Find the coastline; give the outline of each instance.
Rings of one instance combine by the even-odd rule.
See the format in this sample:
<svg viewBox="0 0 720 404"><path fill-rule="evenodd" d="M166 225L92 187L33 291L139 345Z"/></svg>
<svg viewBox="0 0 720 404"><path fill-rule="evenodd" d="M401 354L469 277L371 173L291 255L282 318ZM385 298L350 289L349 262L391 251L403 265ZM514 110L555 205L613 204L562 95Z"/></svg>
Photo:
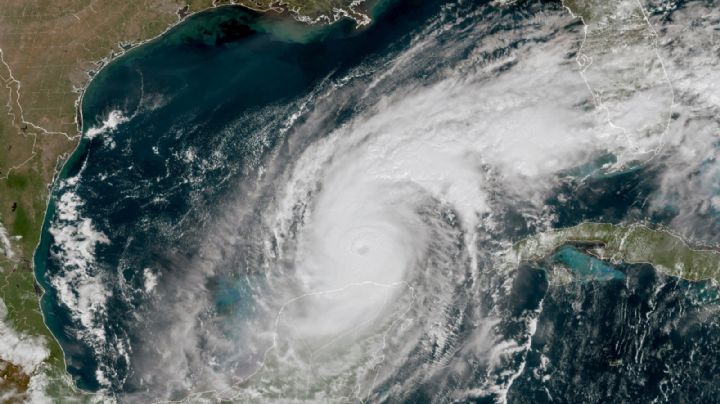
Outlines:
<svg viewBox="0 0 720 404"><path fill-rule="evenodd" d="M68 359L57 337L50 329L46 312L43 307L47 297L49 285L45 277L46 255L38 253L47 250L49 229L56 210L56 192L60 184L75 167L75 165L86 153L89 139L84 135L90 128L85 118L83 108L89 88L95 83L97 78L108 68L123 57L128 55L167 36L170 32L182 26L194 17L220 9L231 7L258 14L273 13L278 15L269 15L269 19L288 20L307 26L326 27L340 19L348 18L358 23L356 19L349 15L343 15L333 20L308 22L297 18L292 11L276 8L258 9L235 3L231 4L217 4L213 2L213 6L185 14L181 14L182 8L177 10L178 19L157 35L137 42L116 44L119 50L113 49L108 56L94 62L96 69L86 71L88 79L82 88L76 90L79 95L75 101L75 121L78 133L70 138L78 141L72 151L59 156L57 160L56 169L51 182L47 185L48 194L39 237L32 254L32 276L35 284L39 286L40 292L37 296L37 306L48 334L52 339L49 343L57 347L62 358L62 368L57 368L57 364L51 364L51 369L43 371L39 368L31 377L41 374L60 376L63 382L61 386L54 386L55 379L50 381L54 389L69 387L73 394L86 398L97 394L77 387L67 371ZM43 364L58 360L51 354ZM361 28L360 24L355 28Z"/></svg>
<svg viewBox="0 0 720 404"><path fill-rule="evenodd" d="M51 344L55 345L59 350L63 365L61 369L52 369L51 373L58 372L66 379L67 386L76 394L85 396L95 394L79 389L69 376L67 369L68 364L66 355L56 335L48 328L46 314L42 304L47 294L48 285L43 275L46 261L45 257L39 254L48 243L47 236L56 207L55 193L59 183L82 155L86 151L85 122L83 115L83 102L88 89L99 75L103 71L114 62L132 51L161 38L193 16L222 7L244 7L236 4L213 5L213 7L189 13L181 16L178 9L178 20L156 36L139 42L127 44L120 43L116 44L121 51L117 53L111 50L111 55L96 61L97 69L85 72L89 79L79 91L79 95L75 102L76 113L75 118L78 133L71 138L77 139L77 144L69 154L59 156L56 171L51 182L48 186L48 197L40 231L40 236L32 257L32 271L34 282L42 290L37 297L37 308L41 316L48 335L52 338ZM52 361L52 354L45 361Z"/></svg>

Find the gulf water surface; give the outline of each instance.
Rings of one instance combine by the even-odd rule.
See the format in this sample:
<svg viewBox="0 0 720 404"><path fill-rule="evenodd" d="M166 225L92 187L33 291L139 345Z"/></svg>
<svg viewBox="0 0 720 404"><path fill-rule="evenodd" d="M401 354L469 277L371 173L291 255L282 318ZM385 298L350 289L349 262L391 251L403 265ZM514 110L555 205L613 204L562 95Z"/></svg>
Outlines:
<svg viewBox="0 0 720 404"><path fill-rule="evenodd" d="M665 79L627 87L653 102L638 113L638 131L617 132L590 89L606 78L583 75L578 61L585 27L558 2L402 1L378 3L370 26L358 27L349 19L327 26L308 26L277 15L262 15L229 5L194 15L157 39L129 51L99 71L82 98L83 139L56 180L35 262L45 321L64 349L68 371L80 388L133 403L169 400L259 402L498 402L603 401L615 394L622 401L682 400L707 396L704 387L717 382L718 304L714 282L686 282L659 274L652 266L603 261L580 247L565 246L545 259L505 271L498 264L514 242L541 231L591 221L622 223L646 221L672 226L690 201L663 200L674 153L665 147L668 117ZM629 77L607 68L608 83ZM707 358L701 367L692 363L693 356Z"/></svg>

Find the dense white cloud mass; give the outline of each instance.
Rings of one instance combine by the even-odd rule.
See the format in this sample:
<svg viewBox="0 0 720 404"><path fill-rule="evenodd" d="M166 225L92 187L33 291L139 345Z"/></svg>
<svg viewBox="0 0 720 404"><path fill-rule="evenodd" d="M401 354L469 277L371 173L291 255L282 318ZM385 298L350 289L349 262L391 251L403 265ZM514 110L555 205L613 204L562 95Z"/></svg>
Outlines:
<svg viewBox="0 0 720 404"><path fill-rule="evenodd" d="M536 217L539 225L549 219L542 205L564 174L610 153L617 158L602 170L621 170L651 158L663 145L674 97L655 46L651 26L642 18L636 31L646 30L647 38L626 44L622 52L597 51L571 16L558 10L530 17L508 30L491 34L479 15L454 15L450 6L445 17L418 34L407 49L391 58L361 67L345 79L311 96L315 106L289 133L290 164L280 157L267 161L259 180L242 186L236 210L226 213L204 249L203 258L186 265L205 270L178 282L195 285L206 274L214 276L229 265L248 272L247 290L255 304L251 318L235 326L195 324L193 318L205 312L207 289L197 286L176 296L178 312L170 330L160 331L154 347L171 363L150 377L171 382L168 389L186 389L197 383L230 398L306 397L311 400L344 395L360 399L405 391L449 366L461 375L470 370L457 362L457 358L480 364L489 375L483 385L454 393L458 399L496 393L502 397L517 373L503 370L508 361L528 350L529 338L503 340L492 328L500 321L491 305L476 304L494 293L491 253L484 241L498 227L498 202L524 205L528 217ZM334 130L331 125L332 103L345 98L361 105L360 112ZM432 360L410 371L399 384L380 394L375 389L395 376L399 367L419 357ZM418 85L413 76L438 57L455 61L446 68L434 71L432 79ZM198 356L197 344L216 347ZM495 57L486 56L499 49L506 50ZM237 235L237 227L254 229ZM532 335L533 323L529 318L527 328ZM468 337L467 327L478 329ZM507 48L522 37L519 46ZM582 64L592 55L592 64ZM157 372L148 362L148 371Z"/></svg>
<svg viewBox="0 0 720 404"><path fill-rule="evenodd" d="M23 335L15 331L12 327L5 323L7 312L7 308L2 300L0 300L0 359L14 364L21 367L26 374L31 375L49 354L49 352L44 340L39 337Z"/></svg>
<svg viewBox="0 0 720 404"><path fill-rule="evenodd" d="M11 260L15 258L15 254L13 250L7 230L0 224L0 245L2 248L1 252L2 252L4 256Z"/></svg>
<svg viewBox="0 0 720 404"><path fill-rule="evenodd" d="M711 230L697 226L704 215L720 211L717 178L718 97L717 10L695 4L673 13L671 23L653 5L618 0L585 26L560 7L522 9L522 18L503 15L503 9L469 11L465 5L451 5L389 55L367 62L340 78L327 79L294 107L281 130L283 141L241 179L194 254L168 257L170 271L142 266L143 292L154 306L134 313L138 338L131 343L107 341L102 326L111 292L95 267L95 249L110 242L81 212L82 203L74 192L66 192L58 202L58 219L49 231L62 248L54 251L69 269L51 280L63 304L87 331L81 334L99 352L104 348L132 363L133 400L160 399L212 400L219 398L260 402L381 400L402 395L423 383L436 383L438 397L462 401L491 395L501 401L524 368L538 313L524 313L513 336L498 330L506 317L500 304L513 280L498 271L496 257L515 241L508 211L513 210L532 230L545 230L557 215L546 202L557 195L560 183L652 167L659 175L659 191L646 201L654 213L671 209L679 214L670 224L677 230L704 239ZM221 314L216 310L224 287L236 292L241 309ZM101 367L97 378L103 388L111 385L111 369ZM125 119L112 114L101 130L111 130ZM190 164L197 158L193 149L175 156Z"/></svg>
<svg viewBox="0 0 720 404"><path fill-rule="evenodd" d="M694 2L685 7L672 13L672 19L664 24L660 37L660 54L666 62L667 70L676 94L676 116L670 126L664 163L667 168L662 175L661 188L652 201L653 207L660 211L669 209L679 214L673 219L673 226L677 231L700 242L719 242L715 218L720 210L720 202L718 198L720 165L718 161L718 141L720 137L720 60L717 55L720 48L720 35L717 30L720 23L720 11L711 5L700 2Z"/></svg>
<svg viewBox="0 0 720 404"><path fill-rule="evenodd" d="M29 383L27 391L18 391L5 387L0 393L0 400L7 402L26 402L43 404L51 402L47 390L48 381L47 368L43 365L51 353L44 338L37 336L27 335L17 331L7 320L8 309L2 299L0 299L0 360L5 363L0 363L0 367L9 363L20 368L24 374L29 377Z"/></svg>

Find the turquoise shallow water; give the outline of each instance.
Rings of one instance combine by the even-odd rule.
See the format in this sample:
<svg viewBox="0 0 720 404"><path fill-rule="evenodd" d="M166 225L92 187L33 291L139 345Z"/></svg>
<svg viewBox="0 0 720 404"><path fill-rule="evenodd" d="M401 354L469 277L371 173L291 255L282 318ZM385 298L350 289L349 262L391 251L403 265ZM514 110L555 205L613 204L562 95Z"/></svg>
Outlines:
<svg viewBox="0 0 720 404"><path fill-rule="evenodd" d="M697 396L698 385L711 382L719 363L716 348L720 337L717 322L697 320L712 315L703 303L716 302L716 287L707 282L689 283L661 276L649 266L612 265L568 245L542 263L528 263L507 277L497 274L490 258L502 247L539 229L536 221L540 214L554 228L591 220L614 223L649 217L645 201L657 189L658 166L646 165L610 175L592 175L615 157L605 154L560 175L541 212L530 211L526 200L503 193L504 180L478 160L478 181L500 184L485 202L493 204L494 216L479 218L494 223L482 232L476 245L480 270L475 280L468 270L468 244L453 206L425 195L409 214L433 231L426 241L430 247L417 254L420 271L390 306L391 329L398 333L360 340L371 347L343 343L330 357L312 357L297 373L287 371L303 353L281 348L268 373L253 379L271 336L267 329L254 328L265 309L271 322L281 322L272 298L280 291L295 293L301 280L295 278L293 263L276 248L279 238L266 237L270 221L264 214L281 198L280 188L289 180L285 171L336 129L364 123L362 117L383 112L392 98L426 90L449 75L459 75L461 84L472 89L478 82L493 83L513 70L526 54L520 51L582 31L577 21L563 20L566 11L559 2L522 2L503 8L484 1L387 1L374 11L375 22L359 31L351 21L309 28L285 18L261 15L230 6L195 15L158 39L132 50L103 69L92 82L83 99L84 138L55 184L35 262L37 278L45 290L42 308L48 326L64 348L69 373L81 389L101 391L124 402L241 400L238 391L260 401L354 397L359 401L436 402L462 401L468 391L476 402L500 402L506 393L512 402L548 402L546 392L569 401L601 401L614 394L631 403L661 395L657 381L666 376L668 363L674 378L686 381L675 386L678 401ZM570 268L578 281L557 287L548 282L548 268L554 262ZM301 232L311 209L300 203L290 209L294 213L287 234ZM356 368L382 369L378 381L359 392ZM349 360L350 376L325 377L315 359L341 367ZM419 103L436 106L435 116L414 117L416 120L443 118L452 100L421 99ZM401 130L395 122L386 122L367 136ZM287 277L271 279L267 253ZM323 192L324 181L308 189L308 200ZM459 131L472 127L468 122L441 122ZM532 31L555 18L563 22L549 30ZM692 365L692 356L709 358L702 368ZM352 149L331 155L340 161L352 154ZM398 200L394 216L407 217ZM608 364L619 360L629 365L619 370ZM503 390L509 379L516 378L509 393ZM571 52L560 63L573 64ZM495 355L509 346L509 355ZM518 60L494 65L518 55ZM355 182L341 188L353 191Z"/></svg>
<svg viewBox="0 0 720 404"><path fill-rule="evenodd" d="M571 246L562 246L552 257L553 260L566 266L580 278L586 280L594 280L605 281L615 279L621 280L625 278L624 274L605 262L588 254L582 252Z"/></svg>
<svg viewBox="0 0 720 404"><path fill-rule="evenodd" d="M215 212L222 210L224 196L234 192L238 177L255 169L266 152L284 140L278 137L289 116L299 110L303 101L322 81L342 75L368 58L382 57L389 43L402 44L403 37L440 4L435 2L408 2L401 7L384 1L377 10L385 10L371 27L358 30L350 19L328 26L308 26L283 17L257 14L238 7L224 7L195 15L160 38L132 50L110 64L95 77L83 97L84 134L101 127L113 113L121 113L123 124L94 137L85 136L59 175L35 259L38 278L47 292L41 301L47 323L64 348L69 370L81 388L96 390L102 385L95 372L105 359L112 375L111 385L118 390L129 375L128 360L118 348L119 341L139 337L128 332L127 324L134 321L133 310L144 305L145 267L172 272L173 261L193 252ZM98 243L91 263L67 264L83 258L81 253L64 253L62 242L50 230L51 226L61 227L58 217L69 213L57 210L63 196L76 198L83 216L92 218L93 229L107 237L107 243ZM82 276L97 277L110 287L87 292L100 297L108 312L95 319L92 299L81 301L74 312L60 302L63 290L49 280L55 276L92 266ZM234 313L233 322L244 315L243 281L215 279L210 287L217 288L217 308L220 313ZM106 337L98 339L84 331L92 322ZM65 292L88 285L84 279L76 279ZM72 226L77 241L93 237ZM89 323L79 324L79 311L89 312ZM338 114L338 121L348 118L352 104Z"/></svg>

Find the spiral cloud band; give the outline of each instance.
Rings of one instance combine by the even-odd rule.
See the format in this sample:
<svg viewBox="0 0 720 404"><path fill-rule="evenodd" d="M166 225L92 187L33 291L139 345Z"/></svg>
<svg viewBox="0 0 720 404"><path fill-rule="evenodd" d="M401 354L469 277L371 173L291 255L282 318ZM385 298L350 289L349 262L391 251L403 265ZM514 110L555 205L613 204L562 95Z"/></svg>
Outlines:
<svg viewBox="0 0 720 404"><path fill-rule="evenodd" d="M329 73L299 98L244 112L205 153L196 146L180 146L173 156L184 167L200 167L197 183L188 181L194 203L186 216L198 215L197 228L185 217L162 224L158 245L194 245L186 251L176 248L134 262L127 246L117 261L117 268L140 268L140 290L93 269L112 264L73 250L73 242L82 241L84 253L119 244L104 224L92 221L75 194L78 180L64 180L61 187L60 212L76 209L53 222L56 255L86 260L50 277L59 290L80 282L102 292L92 296L60 295L71 316L81 318L80 301L86 308L75 335L90 347L97 364L98 387L120 392L135 400L205 400L342 402L411 399L406 392L424 391L414 399L465 400L489 397L501 402L523 369L541 307L512 311L513 276L499 265L503 255L520 236L551 228L559 218L547 200L563 202L575 198L560 185L633 171L663 161L685 161L676 147L682 135L673 122L689 108L683 102L701 81L674 79L670 59L659 42L653 17L641 3L626 1L612 11L614 19L627 18L623 38L609 27L582 21L560 5L447 4L415 30L387 45L388 49L347 70ZM239 150L240 137L251 145L242 150L243 166L217 181L230 189L205 211L203 182ZM123 140L112 135L139 118L114 111L107 116L124 117L119 125L91 132L104 148L123 148ZM108 326L112 298L135 306L137 312L119 328ZM647 200L656 207L668 200L666 189L681 181L670 173L662 176L661 190ZM694 154L708 145L710 137L702 136L684 152ZM692 220L688 213L677 225L679 232ZM681 201L676 208L683 213L694 201ZM80 221L94 238L82 237ZM684 33L671 33L680 43Z"/></svg>

